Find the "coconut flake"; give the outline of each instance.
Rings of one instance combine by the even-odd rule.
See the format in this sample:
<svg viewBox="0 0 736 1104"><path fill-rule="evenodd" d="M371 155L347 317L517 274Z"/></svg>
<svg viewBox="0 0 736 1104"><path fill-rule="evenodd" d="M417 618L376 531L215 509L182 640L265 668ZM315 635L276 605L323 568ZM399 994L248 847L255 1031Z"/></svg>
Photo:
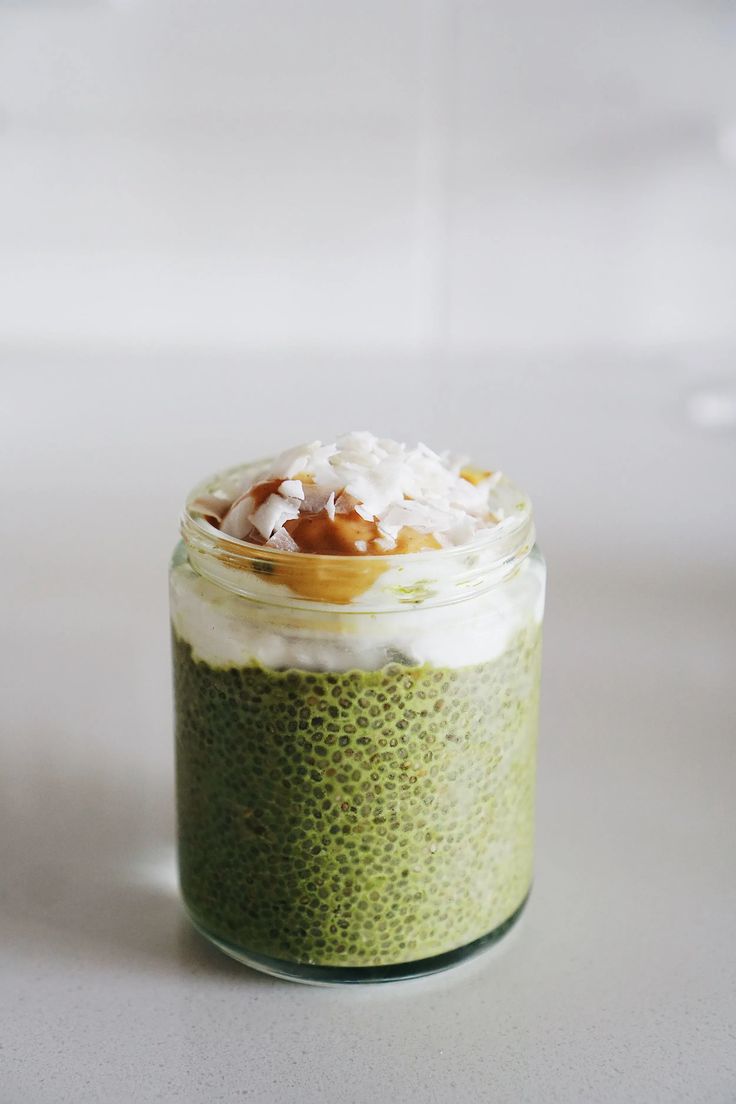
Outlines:
<svg viewBox="0 0 736 1104"><path fill-rule="evenodd" d="M412 525L415 518L415 512L409 509L410 502L399 504L393 504L384 513L379 516L379 527L382 531L387 532L397 531L406 525Z"/></svg>
<svg viewBox="0 0 736 1104"><path fill-rule="evenodd" d="M383 551L392 551L402 528L408 527L433 536L442 547L465 543L503 517L490 512L489 494L501 477L499 471L475 484L459 475L467 458L437 453L421 442L414 448L362 431L344 435L329 445L316 440L286 451L259 473L257 482L279 480L278 495L270 497L252 516L240 519L239 531L252 522L263 540L269 540L288 520L325 511L330 520L352 513L377 525L382 543L375 546ZM237 514L228 523L238 521Z"/></svg>
<svg viewBox="0 0 736 1104"><path fill-rule="evenodd" d="M297 499L285 499L277 494L271 494L254 513L251 518L251 522L265 540L269 539L274 531L282 527L285 521L296 519L299 515L299 504Z"/></svg>
<svg viewBox="0 0 736 1104"><path fill-rule="evenodd" d="M364 504L359 502L354 507L356 513L362 518L367 521L373 521L375 517L375 513Z"/></svg>
<svg viewBox="0 0 736 1104"><path fill-rule="evenodd" d="M266 546L282 551L299 552L299 546L285 528L281 527L275 531L273 535L266 541Z"/></svg>
<svg viewBox="0 0 736 1104"><path fill-rule="evenodd" d="M305 496L302 481L297 479L288 479L281 482L278 491L279 494L286 498L294 498L303 501Z"/></svg>
<svg viewBox="0 0 736 1104"><path fill-rule="evenodd" d="M244 494L232 504L220 526L222 532L237 539L244 539L253 527L251 516L254 504L253 498L249 494Z"/></svg>
<svg viewBox="0 0 736 1104"><path fill-rule="evenodd" d="M338 514L348 514L352 512L356 504L355 500L349 495L344 492L335 500L335 512Z"/></svg>
<svg viewBox="0 0 736 1104"><path fill-rule="evenodd" d="M329 496L327 492L322 488L307 483L303 488L304 497L302 501L301 512L305 514L319 514L324 508Z"/></svg>
<svg viewBox="0 0 736 1104"><path fill-rule="evenodd" d="M269 467L269 472L272 478L289 479L306 468L309 458L310 445L299 445L281 454ZM319 445L319 441L314 444Z"/></svg>
<svg viewBox="0 0 736 1104"><path fill-rule="evenodd" d="M210 522L221 522L231 508L232 504L231 500L217 495L201 495L191 502L190 509L203 517Z"/></svg>

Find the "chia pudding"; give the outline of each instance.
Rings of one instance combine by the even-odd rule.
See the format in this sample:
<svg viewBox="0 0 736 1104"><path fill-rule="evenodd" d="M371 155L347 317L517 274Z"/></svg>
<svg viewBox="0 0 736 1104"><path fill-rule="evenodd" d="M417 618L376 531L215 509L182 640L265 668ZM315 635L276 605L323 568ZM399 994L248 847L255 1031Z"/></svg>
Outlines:
<svg viewBox="0 0 736 1104"><path fill-rule="evenodd" d="M443 968L498 938L519 915L531 887L536 736L545 571L534 537L530 502L504 475L467 466L461 459L359 433L298 447L268 462L230 469L197 488L188 501L171 570L180 874L183 897L194 924L224 950L253 966L297 980L356 981L406 977Z"/></svg>

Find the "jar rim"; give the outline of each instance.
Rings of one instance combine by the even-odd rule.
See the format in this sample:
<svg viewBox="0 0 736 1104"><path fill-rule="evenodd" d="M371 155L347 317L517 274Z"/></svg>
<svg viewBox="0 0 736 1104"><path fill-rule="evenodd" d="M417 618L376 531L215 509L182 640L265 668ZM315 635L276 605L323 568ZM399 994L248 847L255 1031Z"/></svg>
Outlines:
<svg viewBox="0 0 736 1104"><path fill-rule="evenodd" d="M201 481L188 493L180 521L180 531L193 566L197 572L237 593L264 601L275 600L275 604L312 605L371 608L373 602L365 600L373 585L362 586L349 602L294 593L291 597L272 593L284 589L266 581L271 576L293 581L294 574L330 577L332 593L345 592L347 580L373 574L376 580L398 573L410 575L416 571L442 576L453 592L453 597L421 594L422 587L383 586L378 589L394 591L399 609L409 604L439 604L460 600L513 574L534 546L535 532L532 504L528 495L505 476L501 476L494 488L494 496L502 504L506 516L491 529L481 531L467 544L413 552L357 555L289 551L262 546L224 534L192 506L196 499L206 494L227 497L227 491L241 491L250 473L257 474L269 461L265 460L231 466ZM406 595L395 593L406 589Z"/></svg>

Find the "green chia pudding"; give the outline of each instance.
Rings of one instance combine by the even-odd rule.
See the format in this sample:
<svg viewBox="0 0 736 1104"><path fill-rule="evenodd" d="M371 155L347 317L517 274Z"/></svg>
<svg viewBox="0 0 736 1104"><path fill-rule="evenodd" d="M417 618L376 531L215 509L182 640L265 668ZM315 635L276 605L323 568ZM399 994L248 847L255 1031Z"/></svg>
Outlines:
<svg viewBox="0 0 736 1104"><path fill-rule="evenodd" d="M180 881L185 904L196 926L221 947L251 965L304 980L371 980L432 971L498 937L520 913L531 885L544 562L535 547L530 505L523 493L498 474L469 468L420 446L413 450L366 434L350 434L330 446L302 445L265 464L232 469L198 488L188 501L171 575Z"/></svg>
<svg viewBox="0 0 736 1104"><path fill-rule="evenodd" d="M269 670L258 666L214 668L193 658L189 645L175 639L175 663L181 880L184 896L196 922L216 936L271 958L335 966L401 963L437 955L478 939L508 919L523 902L531 882L539 632L522 633L498 661L454 670L393 665L371 672L320 673Z"/></svg>

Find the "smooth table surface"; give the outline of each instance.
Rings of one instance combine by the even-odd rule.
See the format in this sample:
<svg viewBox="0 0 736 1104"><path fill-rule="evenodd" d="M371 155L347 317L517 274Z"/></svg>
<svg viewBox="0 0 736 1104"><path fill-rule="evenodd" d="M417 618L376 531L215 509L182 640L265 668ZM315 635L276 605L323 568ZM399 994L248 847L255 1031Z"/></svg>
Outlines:
<svg viewBox="0 0 736 1104"><path fill-rule="evenodd" d="M0 780L0 1104L184 1101L339 1102L561 1101L725 1104L736 1099L736 901L734 749L734 579L726 559L701 571L677 555L597 557L561 542L549 525L550 588L546 629L539 781L537 871L533 895L519 926L495 949L441 976L399 984L323 989L280 982L241 967L207 945L189 928L177 898L173 846L172 745L163 563L137 559L124 526L120 556L107 575L98 552L114 547L109 531L92 550L60 527L54 569L45 573L36 542L5 541L13 571L5 601L2 770ZM730 454L733 442L691 444L690 470L698 480ZM81 471L89 458L70 452L60 458L67 474ZM113 511L104 512L99 476L90 493L107 526ZM43 478L28 458L26 480L37 491ZM60 517L61 504L50 495L44 521ZM31 533L41 534L42 520L30 518ZM58 479L50 462L43 479Z"/></svg>

